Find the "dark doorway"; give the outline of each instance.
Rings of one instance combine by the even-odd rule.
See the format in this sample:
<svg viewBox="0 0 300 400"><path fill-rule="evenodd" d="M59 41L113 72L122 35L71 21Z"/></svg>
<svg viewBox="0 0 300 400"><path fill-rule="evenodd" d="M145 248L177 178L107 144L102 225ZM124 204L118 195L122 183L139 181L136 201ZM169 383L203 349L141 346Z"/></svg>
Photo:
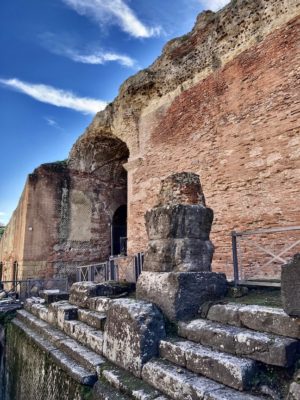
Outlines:
<svg viewBox="0 0 300 400"><path fill-rule="evenodd" d="M112 247L111 251L112 255L126 255L127 251L127 205L122 205L115 211L112 222Z"/></svg>

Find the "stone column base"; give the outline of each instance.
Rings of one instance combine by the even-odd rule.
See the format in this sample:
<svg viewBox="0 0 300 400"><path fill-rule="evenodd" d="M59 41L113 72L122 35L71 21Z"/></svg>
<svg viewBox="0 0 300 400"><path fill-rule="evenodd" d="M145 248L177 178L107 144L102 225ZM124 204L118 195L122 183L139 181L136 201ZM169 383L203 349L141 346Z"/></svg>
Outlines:
<svg viewBox="0 0 300 400"><path fill-rule="evenodd" d="M224 274L209 272L179 272L161 273L144 271L140 276L137 283L137 298L151 302L157 305L168 319L174 322L180 320L185 320L193 318L198 312L199 308L204 302L215 300L224 296L227 290L227 282Z"/></svg>

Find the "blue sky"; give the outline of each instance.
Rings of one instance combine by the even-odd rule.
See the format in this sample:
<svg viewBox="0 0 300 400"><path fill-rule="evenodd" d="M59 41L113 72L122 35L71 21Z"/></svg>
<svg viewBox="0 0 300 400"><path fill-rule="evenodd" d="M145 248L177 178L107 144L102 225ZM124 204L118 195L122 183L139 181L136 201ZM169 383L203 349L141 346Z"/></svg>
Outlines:
<svg viewBox="0 0 300 400"><path fill-rule="evenodd" d="M1 53L0 70L0 145L1 163L0 174L0 221L7 223L18 202L28 173L42 163L66 159L72 145L92 120L93 115L116 97L120 85L126 78L152 63L161 52L163 45L172 38L186 33L193 27L197 14L204 9L217 10L226 4L229 0L46 0L1 0L0 5L0 49Z"/></svg>

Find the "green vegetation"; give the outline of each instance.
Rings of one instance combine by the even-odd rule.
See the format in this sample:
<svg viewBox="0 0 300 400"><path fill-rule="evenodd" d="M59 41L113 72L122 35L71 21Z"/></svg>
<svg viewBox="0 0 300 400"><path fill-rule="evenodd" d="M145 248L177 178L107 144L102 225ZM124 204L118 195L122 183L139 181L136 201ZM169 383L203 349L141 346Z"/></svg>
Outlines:
<svg viewBox="0 0 300 400"><path fill-rule="evenodd" d="M245 295L241 297L236 298L230 297L224 299L231 302L235 302L240 304L255 305L268 306L273 307L277 307L282 308L280 289L252 289Z"/></svg>
<svg viewBox="0 0 300 400"><path fill-rule="evenodd" d="M6 227L0 223L0 240L3 235Z"/></svg>

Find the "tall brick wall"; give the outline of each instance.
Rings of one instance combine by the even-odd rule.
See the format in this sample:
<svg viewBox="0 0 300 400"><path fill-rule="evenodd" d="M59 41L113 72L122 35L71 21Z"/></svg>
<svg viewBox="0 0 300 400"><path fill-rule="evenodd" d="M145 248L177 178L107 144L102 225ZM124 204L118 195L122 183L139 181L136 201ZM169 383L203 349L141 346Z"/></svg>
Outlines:
<svg viewBox="0 0 300 400"><path fill-rule="evenodd" d="M109 139L109 152L104 150L108 147L108 142L96 140L93 147L93 152L89 152L85 162L89 160L92 171L87 172L81 171L73 165L62 163L45 164L36 169L27 179L23 195L0 243L0 260L4 265L4 273L3 280L12 280L13 263L18 262L18 278L23 279L39 277L53 277L68 276L72 282L75 278L76 266L107 260L111 251L111 223L114 212L122 205L127 204L127 177L123 165L128 157L128 151L126 145L116 139Z"/></svg>
<svg viewBox="0 0 300 400"><path fill-rule="evenodd" d="M162 115L159 108L147 116L146 130L139 133L145 150L138 167L133 170L131 176L132 185L130 200L129 238L130 252L136 252L145 249L147 241L143 218L144 211L155 204L161 178L175 172L192 171L200 175L208 206L215 210L212 239L216 246L213 266L215 270L231 273L230 231L253 228L300 225L299 195L300 179L300 92L299 88L300 70L300 18L295 18L282 28L269 35L264 40L238 56L223 68L217 70L205 79L176 97ZM289 234L288 241L294 236Z"/></svg>

